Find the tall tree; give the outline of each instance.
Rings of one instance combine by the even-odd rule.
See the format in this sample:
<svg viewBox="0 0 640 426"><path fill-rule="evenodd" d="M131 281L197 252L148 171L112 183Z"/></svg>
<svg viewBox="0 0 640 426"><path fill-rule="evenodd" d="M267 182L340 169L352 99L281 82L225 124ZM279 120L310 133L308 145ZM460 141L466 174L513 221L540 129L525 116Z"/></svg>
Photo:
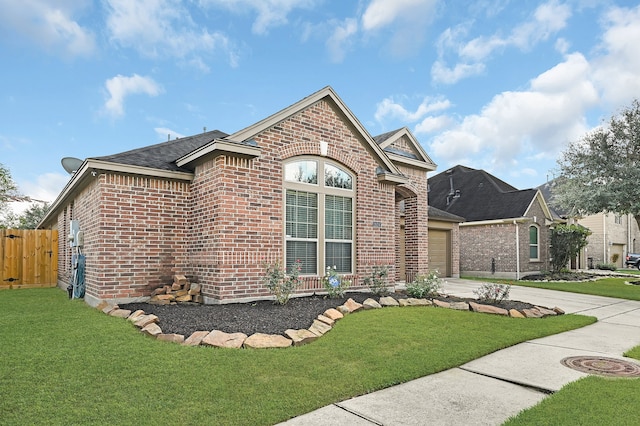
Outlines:
<svg viewBox="0 0 640 426"><path fill-rule="evenodd" d="M36 229L37 226L44 217L49 209L49 203L43 202L33 202L25 211L20 214L16 214L12 212L7 213L4 221L0 224L0 228L4 227L12 229Z"/></svg>
<svg viewBox="0 0 640 426"><path fill-rule="evenodd" d="M636 99L618 115L611 117L608 123L585 135L580 139L570 144L558 161L560 169L560 176L554 189L554 204L573 215L586 215L607 212L621 214L633 214L640 227L640 102Z"/></svg>
<svg viewBox="0 0 640 426"><path fill-rule="evenodd" d="M15 200L17 196L17 186L13 180L10 173L9 169L4 167L0 162L0 213L4 213L7 207L9 201Z"/></svg>

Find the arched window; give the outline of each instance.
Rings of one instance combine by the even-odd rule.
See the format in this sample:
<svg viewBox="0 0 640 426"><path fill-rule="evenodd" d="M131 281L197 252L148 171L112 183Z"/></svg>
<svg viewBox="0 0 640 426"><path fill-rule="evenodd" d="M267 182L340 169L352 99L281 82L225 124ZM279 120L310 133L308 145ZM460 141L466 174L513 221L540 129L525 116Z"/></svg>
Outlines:
<svg viewBox="0 0 640 426"><path fill-rule="evenodd" d="M531 225L529 228L529 238L530 260L539 260L540 256L539 255L539 227L536 225Z"/></svg>
<svg viewBox="0 0 640 426"><path fill-rule="evenodd" d="M284 165L285 211L285 263L288 271L297 259L302 262L302 273L322 275L327 267L335 267L338 273L352 273L354 256L354 216L355 212L354 199L354 177L340 165L325 158L305 157L291 160Z"/></svg>

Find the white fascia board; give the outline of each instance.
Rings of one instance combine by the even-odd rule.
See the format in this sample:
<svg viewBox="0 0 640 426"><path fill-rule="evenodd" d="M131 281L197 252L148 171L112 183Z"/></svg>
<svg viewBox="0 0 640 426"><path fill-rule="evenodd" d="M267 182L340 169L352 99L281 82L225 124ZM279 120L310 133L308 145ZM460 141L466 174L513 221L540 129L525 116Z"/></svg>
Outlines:
<svg viewBox="0 0 640 426"><path fill-rule="evenodd" d="M423 161L406 157L396 154L385 151L388 157L394 162L402 164L408 166L428 171L436 171L436 165L432 163L427 163Z"/></svg>
<svg viewBox="0 0 640 426"><path fill-rule="evenodd" d="M475 226L493 225L498 224L513 224L514 222L519 223L524 223L533 219L526 217L521 217L519 218L500 219L490 220L478 221L468 222L464 222L460 223L460 227Z"/></svg>
<svg viewBox="0 0 640 426"><path fill-rule="evenodd" d="M227 153L249 157L258 157L262 150L256 146L250 146L245 144L217 139L210 143L178 159L176 163L180 168L190 163L210 154L221 153Z"/></svg>
<svg viewBox="0 0 640 426"><path fill-rule="evenodd" d="M181 172L164 170L109 162L93 159L86 159L79 168L73 175L53 203L45 216L38 225L38 228L46 223L50 222L53 215L64 202L73 194L80 191L84 186L83 184L95 173L104 171L131 174L177 180L186 181L192 181L194 176L192 173Z"/></svg>

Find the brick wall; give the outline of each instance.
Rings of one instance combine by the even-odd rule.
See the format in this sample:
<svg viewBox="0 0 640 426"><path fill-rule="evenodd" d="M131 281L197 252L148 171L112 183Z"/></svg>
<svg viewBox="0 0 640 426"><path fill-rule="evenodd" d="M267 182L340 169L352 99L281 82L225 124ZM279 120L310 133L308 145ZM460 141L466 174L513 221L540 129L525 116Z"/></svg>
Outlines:
<svg viewBox="0 0 640 426"><path fill-rule="evenodd" d="M517 270L516 239L516 228L519 236L520 272L521 277L533 273L549 270L549 227L545 225L545 214L537 201L531 208L528 214L529 221L522 223L503 223L460 227L460 266L461 274L515 278ZM539 241L540 261L534 261L529 259L529 228L534 222L534 218L539 227ZM495 272L491 271L494 264Z"/></svg>
<svg viewBox="0 0 640 426"><path fill-rule="evenodd" d="M183 271L186 266L188 183L126 175L101 173L74 198L72 214L68 206L59 217L59 228L65 232L59 235L69 235L69 219L78 220L81 229L85 233L83 252L86 256L86 296L95 299L119 299L146 296L154 288L171 282L174 273ZM71 276L71 250L66 243L59 270L61 277L69 283Z"/></svg>
<svg viewBox="0 0 640 426"><path fill-rule="evenodd" d="M376 174L377 164L359 138L328 103L321 101L254 137L261 150L261 156L252 160L237 161L229 157L222 156L198 166L192 188L192 215L190 225L194 239L190 251L191 271L201 282L205 296L215 299L238 299L269 295L261 281L265 261L283 260L284 231L283 161L301 155L321 156L320 141L329 143L327 157L341 164L355 175L356 231L356 272L352 278L354 287L362 285L362 278L370 273L373 264L391 265L390 273L394 275L396 226L394 210L395 191L393 186L379 183ZM322 287L317 277L306 277L303 291Z"/></svg>
<svg viewBox="0 0 640 426"><path fill-rule="evenodd" d="M170 283L174 274L180 273L201 284L203 294L208 302L239 300L270 295L261 280L264 273L264 262L283 259L284 223L283 161L302 155L320 156L320 141L330 144L326 157L341 164L355 176L355 272L351 278L356 289L375 265L389 265L389 277L395 277L397 225L394 186L378 182L376 174L377 164L365 142L328 103L321 101L254 137L262 153L254 159L220 155L197 164L192 183L112 173L100 173L71 201L58 217L60 235L68 235L68 220L77 219L85 233L86 274L87 296L93 299L128 299L148 295L153 288ZM414 244L406 266L418 272L427 270L427 232L426 173L407 169L411 182L408 186L418 195L410 203L410 229L407 233L407 248ZM71 274L71 249L61 243L60 278L69 281ZM305 277L302 293L322 287L317 277Z"/></svg>

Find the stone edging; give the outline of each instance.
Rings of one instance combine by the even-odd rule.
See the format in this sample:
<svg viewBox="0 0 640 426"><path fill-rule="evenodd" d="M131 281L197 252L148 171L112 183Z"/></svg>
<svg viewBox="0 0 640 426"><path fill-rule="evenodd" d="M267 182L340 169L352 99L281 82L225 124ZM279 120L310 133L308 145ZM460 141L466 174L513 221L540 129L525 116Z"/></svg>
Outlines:
<svg viewBox="0 0 640 426"><path fill-rule="evenodd" d="M536 306L529 309L518 310L514 309L508 310L490 305L486 305L473 302L447 302L436 300L410 298L397 300L389 296L385 296L377 301L370 297L361 304L350 298L342 305L327 310L316 318L311 326L307 329L287 329L283 335L273 335L258 333L248 336L243 333L226 333L218 330L208 331L196 331L187 338L183 335L177 334L164 334L158 324L159 318L152 314L146 314L143 310L131 311L103 302L96 307L104 313L116 317L124 318L130 321L144 333L159 340L177 343L187 346L196 346L200 345L217 347L236 348L277 348L303 345L314 341L331 330L336 321L342 319L345 315L362 310L379 309L384 307L427 306L494 314L519 318L539 318L564 314L563 310L557 307L550 309Z"/></svg>

